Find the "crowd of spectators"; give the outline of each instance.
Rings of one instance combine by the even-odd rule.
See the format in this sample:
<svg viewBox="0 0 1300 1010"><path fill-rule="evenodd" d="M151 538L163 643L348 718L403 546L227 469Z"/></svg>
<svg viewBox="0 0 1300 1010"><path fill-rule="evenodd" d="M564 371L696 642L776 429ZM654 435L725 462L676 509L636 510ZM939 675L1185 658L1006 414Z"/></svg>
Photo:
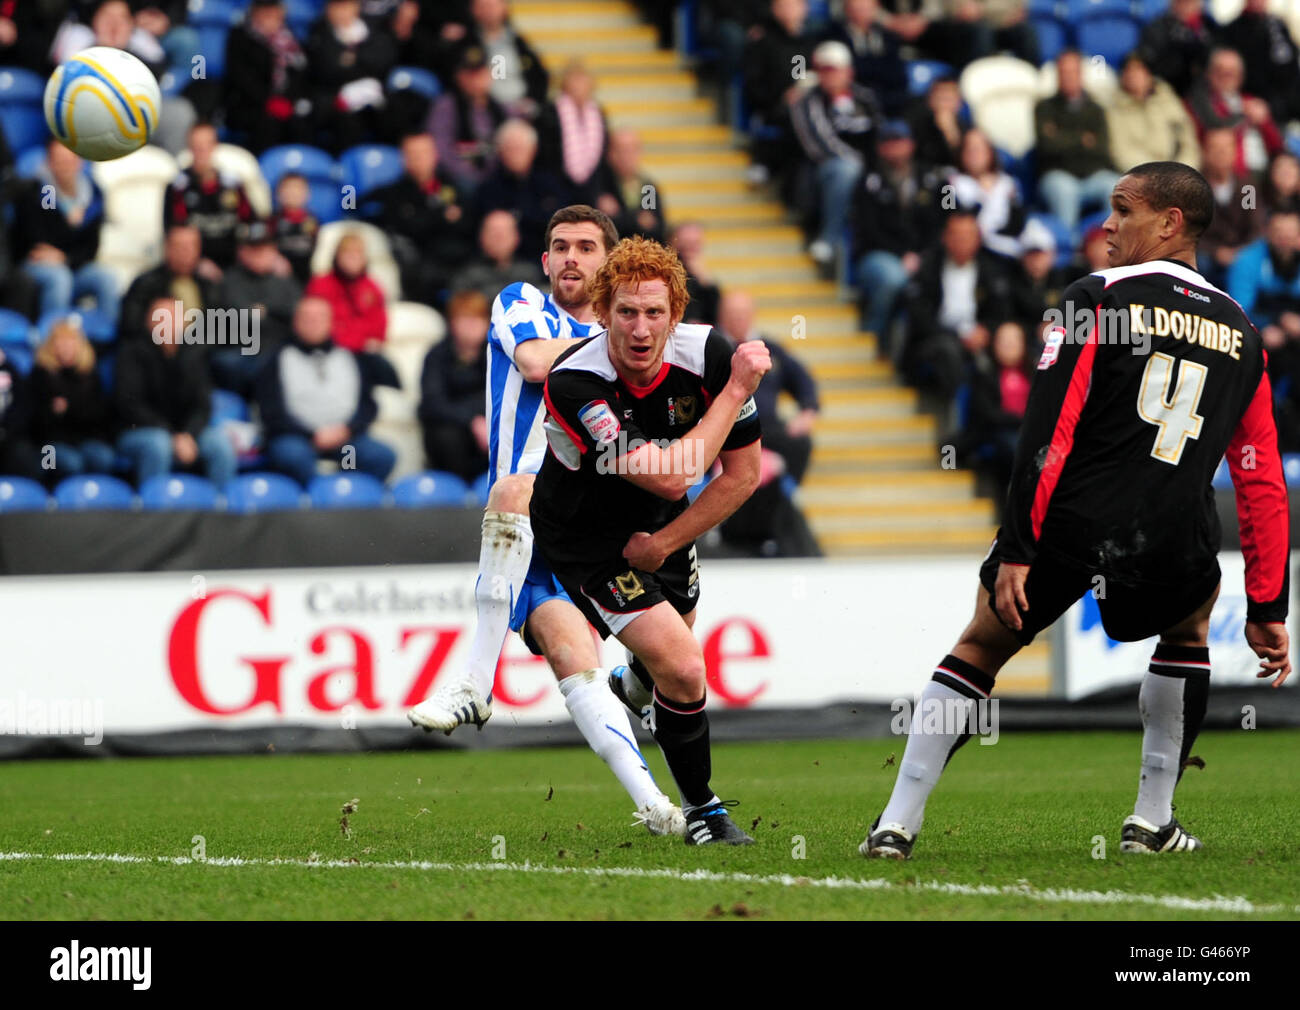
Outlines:
<svg viewBox="0 0 1300 1010"><path fill-rule="evenodd" d="M1031 150L1012 157L975 126L958 82L963 70L981 57L1005 54L1039 65L1044 51L1023 0L846 0L817 6L830 16L818 18L808 0L699 0L695 25L706 70L727 90L734 123L749 134L759 180L771 180L804 220L810 255L827 271L848 278L858 291L863 324L906 381L928 394L961 461L1004 481L1046 313L1072 279L1107 265L1102 229L1112 187L1122 172L1145 161L1173 159L1201 169L1215 192L1216 218L1201 242L1199 270L1253 312L1268 347L1284 449L1300 452L1300 163L1286 136L1300 134L1300 53L1283 19L1269 13L1267 0L1249 0L1231 24L1216 24L1203 0L1174 0L1142 26L1137 46L1112 68L1117 84L1104 106L1088 89L1089 56L1067 47L1054 54L1055 92L1035 102ZM939 61L929 87L909 90L909 62Z"/></svg>
<svg viewBox="0 0 1300 1010"><path fill-rule="evenodd" d="M55 141L48 142L34 176L17 178L0 129L0 210L13 222L0 241L0 301L48 334L27 370L0 361L0 469L52 485L79 472L114 472L138 483L175 469L199 472L221 487L241 465L277 470L306 485L326 460L386 480L397 462L393 448L369 432L378 415L376 388L400 382L385 346L394 294L374 271L372 237L345 230L324 267L318 253L320 179L305 168L271 177L272 213L260 217L246 177L222 169L219 145L239 145L255 155L285 142L316 145L335 155L360 142L394 143L400 152L400 174L366 192L348 216L378 227L404 299L424 302L444 314L447 336L429 350L419 374L417 418L427 467L473 481L487 469L486 348L493 298L510 282L546 283L539 262L546 222L565 203L589 203L609 213L621 235L642 235L674 245L688 269L690 300L686 321L718 324L735 341L756 338L754 301L742 290L722 292L707 263L705 228L692 220L667 229L661 187L644 169L638 132L609 128L592 71L575 60L552 81L533 48L511 25L505 0L430 3L329 0L310 27L290 26L281 0L253 0L227 37L227 71L212 102L198 89L177 152L184 167L163 193L161 261L137 274L126 287L96 260L106 201L81 159ZM780 498L807 470L817 399L812 377L787 353L761 407L771 435L763 485ZM22 50L26 65L47 72L51 58L90 39L71 30L128 9L122 0L66 6L69 26ZM256 319L257 346L216 346L184 339L192 318L245 309ZM395 61L437 74L443 93L422 105L401 101L384 78ZM261 430L255 446L214 421L217 396L241 398ZM195 47L179 3L157 43L178 67ZM773 539L778 511L770 501L740 522L759 547ZM131 49L141 28L165 28L153 7L132 3ZM38 19L18 20L26 41L42 38ZM795 414L775 408L781 390L795 399Z"/></svg>

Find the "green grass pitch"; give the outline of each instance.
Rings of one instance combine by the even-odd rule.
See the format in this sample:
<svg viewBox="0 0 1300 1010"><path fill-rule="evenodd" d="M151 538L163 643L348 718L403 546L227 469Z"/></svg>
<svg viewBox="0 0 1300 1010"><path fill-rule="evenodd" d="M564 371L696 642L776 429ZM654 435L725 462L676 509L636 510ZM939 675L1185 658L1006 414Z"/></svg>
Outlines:
<svg viewBox="0 0 1300 1010"><path fill-rule="evenodd" d="M1208 845L1203 852L1156 857L1121 856L1118 830L1134 799L1140 739L1135 733L1003 734L996 746L968 745L954 760L932 799L914 859L908 863L866 862L856 848L892 785L903 739L716 745L713 782L758 844L699 849L631 827L631 804L603 765L585 749L12 762L0 774L0 917L8 919L243 918L656 919L1294 919L1300 916L1300 730L1205 733L1194 748L1207 767L1187 770L1177 798L1178 817ZM658 752L647 754L662 784L669 780ZM343 829L343 805L358 800Z"/></svg>

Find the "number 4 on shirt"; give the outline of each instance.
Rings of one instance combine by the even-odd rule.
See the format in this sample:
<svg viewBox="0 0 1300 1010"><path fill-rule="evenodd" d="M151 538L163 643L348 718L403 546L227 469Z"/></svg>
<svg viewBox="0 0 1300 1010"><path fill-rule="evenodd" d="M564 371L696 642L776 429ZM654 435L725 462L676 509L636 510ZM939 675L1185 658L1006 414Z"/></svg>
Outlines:
<svg viewBox="0 0 1300 1010"><path fill-rule="evenodd" d="M1142 373L1136 409L1143 421L1158 426L1159 430L1150 456L1173 466L1179 464L1187 438L1199 438L1204 419L1197 411L1208 375L1208 366L1187 360L1182 360L1176 384L1172 383L1176 359L1167 353L1155 352ZM1171 384L1174 392L1170 398Z"/></svg>

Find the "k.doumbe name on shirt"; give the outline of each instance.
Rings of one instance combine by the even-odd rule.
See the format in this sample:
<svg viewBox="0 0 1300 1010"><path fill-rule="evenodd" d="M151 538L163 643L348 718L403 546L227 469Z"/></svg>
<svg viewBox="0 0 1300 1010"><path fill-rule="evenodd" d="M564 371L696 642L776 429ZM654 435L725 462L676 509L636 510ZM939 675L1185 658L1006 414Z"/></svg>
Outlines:
<svg viewBox="0 0 1300 1010"><path fill-rule="evenodd" d="M1131 302L1127 307L1076 307L1075 303L1067 301L1064 309L1050 309L1043 315L1048 327L1044 338L1051 344L1071 343L1081 345L1089 343L1130 346L1135 354L1149 354L1152 337L1169 337L1223 353L1239 361L1244 334L1242 330L1193 312Z"/></svg>

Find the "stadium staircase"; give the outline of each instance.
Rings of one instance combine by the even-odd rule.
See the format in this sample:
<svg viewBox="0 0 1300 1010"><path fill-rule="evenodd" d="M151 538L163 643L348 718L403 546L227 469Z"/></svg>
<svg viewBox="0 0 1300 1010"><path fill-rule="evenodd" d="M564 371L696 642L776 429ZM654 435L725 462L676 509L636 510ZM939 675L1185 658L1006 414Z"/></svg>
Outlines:
<svg viewBox="0 0 1300 1010"><path fill-rule="evenodd" d="M821 279L785 206L745 180L750 159L730 127L718 123L715 102L698 96L697 81L676 52L657 49L654 28L642 23L634 6L622 0L513 0L513 19L554 73L578 55L598 74L598 95L613 127L634 127L644 140L644 170L661 188L669 225L691 218L706 226L706 258L720 285L745 287L756 296L761 331L781 340L813 370L822 391L823 413L817 425L814 460L798 499L826 553L836 556L982 549L993 535L992 506L976 496L972 473L941 469L934 418L918 412L917 395L897 382L888 363L875 360L874 338L860 331L857 309L835 282ZM803 339L794 338L802 316Z"/></svg>
<svg viewBox="0 0 1300 1010"><path fill-rule="evenodd" d="M532 42L553 75L577 56L597 75L597 95L613 127L637 129L644 143L643 171L661 187L668 224L695 219L706 227L706 259L720 285L745 287L756 296L761 331L785 342L813 371L821 388L823 411L816 427L814 460L797 498L825 552L832 557L945 553L981 554L995 534L994 508L988 500L977 496L972 472L942 469L935 418L920 412L916 392L899 384L888 362L876 360L874 337L860 331L857 308L835 282L824 280L804 250L803 236L784 205L746 180L749 157L732 128L719 124L716 103L700 96L697 79L677 52L657 49L655 29L643 23L633 5L623 0L512 0L512 21ZM1047 693L1049 648L1042 640L1022 652L999 678L999 694ZM803 317L803 337L796 342L797 317Z"/></svg>

